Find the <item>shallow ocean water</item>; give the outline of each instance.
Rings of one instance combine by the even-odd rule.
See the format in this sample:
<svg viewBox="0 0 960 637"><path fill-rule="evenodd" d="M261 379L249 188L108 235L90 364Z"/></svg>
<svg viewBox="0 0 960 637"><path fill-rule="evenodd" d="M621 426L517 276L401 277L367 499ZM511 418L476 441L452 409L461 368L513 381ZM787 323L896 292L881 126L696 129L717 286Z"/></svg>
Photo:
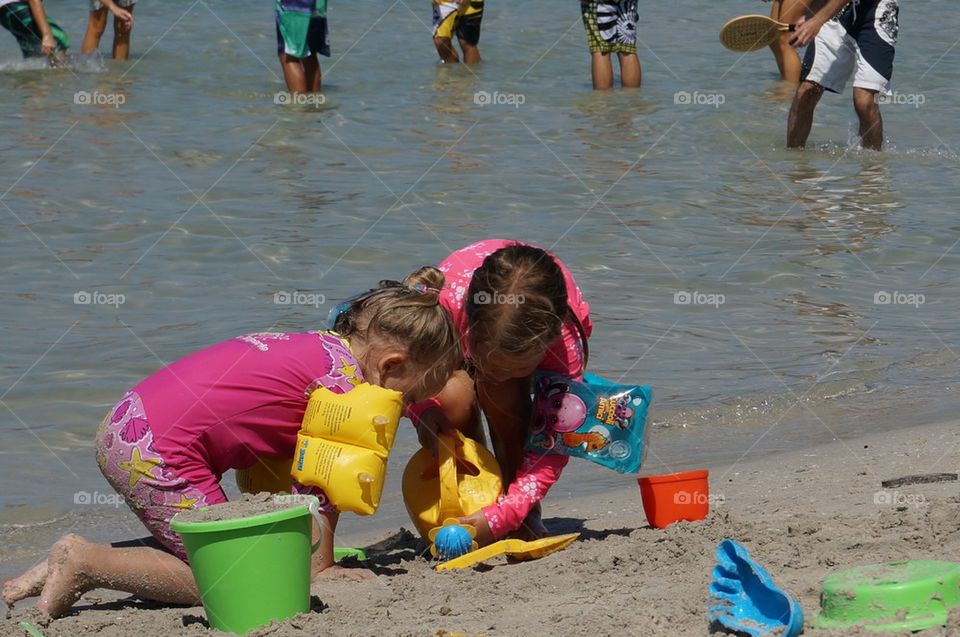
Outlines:
<svg viewBox="0 0 960 637"><path fill-rule="evenodd" d="M21 61L11 36L0 33L0 80L6 117L0 120L0 214L2 338L0 381L4 520L79 507L76 492L108 492L92 458L92 433L108 407L144 375L196 349L247 331L318 329L332 304L384 278L396 278L481 237L519 238L551 249L573 270L593 310L592 370L605 376L654 386L656 423L651 471L723 461L952 415L960 349L956 185L960 171L955 34L934 27L953 5L938 1L903 6L893 102L883 107L889 148L880 154L856 149L850 93L824 96L806 153L783 149L788 104L768 52L739 56L721 49L715 32L733 14L766 11L760 3L643 6L640 31L644 86L639 92L592 93L585 40L576 3L489 3L484 18L480 68L439 67L431 45L427 3L361 1L330 6L333 58L324 61L323 105L275 104L281 89L270 2L159 2L137 6L132 61L78 60L68 69L50 70ZM586 465L571 469L556 493L600 490L625 479ZM84 4L49 1L46 9L80 45L86 18ZM405 428L391 472L390 493L416 440ZM396 501L374 523L404 518ZM297 292L298 305L275 302L281 292Z"/></svg>

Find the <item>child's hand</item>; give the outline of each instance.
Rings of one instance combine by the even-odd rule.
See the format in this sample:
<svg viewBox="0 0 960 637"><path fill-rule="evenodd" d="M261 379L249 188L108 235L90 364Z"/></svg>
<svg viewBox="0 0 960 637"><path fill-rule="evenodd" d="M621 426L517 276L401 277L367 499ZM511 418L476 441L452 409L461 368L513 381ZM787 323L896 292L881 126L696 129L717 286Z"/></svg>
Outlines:
<svg viewBox="0 0 960 637"><path fill-rule="evenodd" d="M482 509L473 514L457 518L458 522L462 524L467 524L473 526L476 530L475 540L480 547L485 546L495 541Z"/></svg>
<svg viewBox="0 0 960 637"><path fill-rule="evenodd" d="M134 22L133 16L130 12L118 7L117 6L113 12L114 16L122 22L122 29L124 32L129 31L133 28Z"/></svg>
<svg viewBox="0 0 960 637"><path fill-rule="evenodd" d="M57 44L51 32L42 36L41 43L41 50L44 55L51 55L55 52Z"/></svg>
<svg viewBox="0 0 960 637"><path fill-rule="evenodd" d="M815 14L809 18L801 17L796 23L794 35L790 38L789 43L791 46L798 47L806 46L816 37L825 22L819 15Z"/></svg>

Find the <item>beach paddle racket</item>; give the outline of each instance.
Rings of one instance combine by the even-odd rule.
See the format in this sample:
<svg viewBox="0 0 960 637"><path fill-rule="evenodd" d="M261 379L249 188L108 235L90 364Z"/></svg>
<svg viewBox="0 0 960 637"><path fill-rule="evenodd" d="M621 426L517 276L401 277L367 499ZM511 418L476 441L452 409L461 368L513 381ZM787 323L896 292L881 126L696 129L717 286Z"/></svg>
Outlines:
<svg viewBox="0 0 960 637"><path fill-rule="evenodd" d="M784 33L794 31L796 25L786 24L762 15L747 15L731 19L720 29L720 40L724 47L737 52L747 52L756 51L767 47L774 42Z"/></svg>

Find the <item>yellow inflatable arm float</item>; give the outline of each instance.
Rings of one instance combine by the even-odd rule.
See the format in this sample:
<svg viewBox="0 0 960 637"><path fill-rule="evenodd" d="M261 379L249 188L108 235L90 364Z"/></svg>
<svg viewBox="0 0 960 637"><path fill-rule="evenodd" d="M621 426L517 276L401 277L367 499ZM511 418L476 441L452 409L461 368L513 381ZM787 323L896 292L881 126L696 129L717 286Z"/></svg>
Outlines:
<svg viewBox="0 0 960 637"><path fill-rule="evenodd" d="M378 508L385 478L388 456L394 443L403 406L402 393L364 383L343 394L336 394L321 386L311 394L297 441L291 469L291 459L262 458L250 469L237 473L237 482L242 491L291 491L291 478L303 485L321 487L330 501L337 509L365 515L372 515Z"/></svg>

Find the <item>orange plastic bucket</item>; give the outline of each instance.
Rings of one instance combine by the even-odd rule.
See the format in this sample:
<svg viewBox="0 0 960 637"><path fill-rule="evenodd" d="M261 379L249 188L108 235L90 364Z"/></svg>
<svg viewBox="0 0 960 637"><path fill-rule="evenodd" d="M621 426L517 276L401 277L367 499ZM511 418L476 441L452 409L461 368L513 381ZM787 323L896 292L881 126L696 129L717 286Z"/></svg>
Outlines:
<svg viewBox="0 0 960 637"><path fill-rule="evenodd" d="M638 478L645 515L650 525L655 528L664 528L673 523L680 521L696 521L704 519L709 512L709 496L708 469Z"/></svg>

